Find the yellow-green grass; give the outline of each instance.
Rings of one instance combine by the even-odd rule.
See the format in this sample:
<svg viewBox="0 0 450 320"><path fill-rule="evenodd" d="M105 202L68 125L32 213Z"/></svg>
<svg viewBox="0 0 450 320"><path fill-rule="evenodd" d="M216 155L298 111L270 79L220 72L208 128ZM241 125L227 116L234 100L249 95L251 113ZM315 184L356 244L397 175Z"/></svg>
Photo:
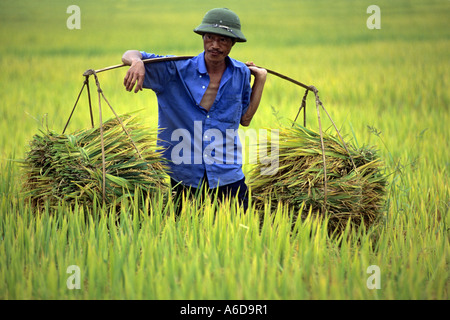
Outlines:
<svg viewBox="0 0 450 320"><path fill-rule="evenodd" d="M449 92L450 33L447 22L450 9L449 1L377 1L381 11L381 30L369 30L366 26L368 1L230 1L226 4L240 15L248 42L234 46L230 56L243 61L249 60L317 87L322 101L343 133L353 138L356 145L376 145L389 173L388 196L382 222L377 228L344 233L340 239L329 240L325 229L326 221L313 220L292 226L293 212L281 207L267 215L262 228L255 210L244 215L231 204L189 205L179 219L175 219L170 201L164 204L162 193L147 202L137 195L132 203L124 203L117 217L95 204L88 213L82 206L71 207L64 203L35 214L21 194L18 165L10 159L23 159L29 141L42 127L42 118L46 115L44 127L61 132L82 84L84 71L121 63L121 54L128 49L139 49L165 54L196 54L202 50L201 38L192 32L208 9L224 5L218 1L168 1L163 2L131 1L76 1L81 9L81 30L69 30L66 26L68 1L0 2L0 106L1 110L0 159L0 299L142 299L448 299L449 229ZM304 90L269 75L262 102L250 128L279 127L294 119ZM106 96L119 114L138 110L149 126L155 126L157 119L156 99L153 92L127 93L122 86L125 68L99 74L99 78ZM89 112L84 95L67 130L71 132L89 127ZM69 265L78 265L81 271L81 289L69 290L66 285ZM367 267L379 265L381 278L380 289L369 289ZM308 98L307 127L318 130L313 95ZM95 86L91 85L96 125L98 121ZM332 126L323 115L324 129ZM110 111L104 108L105 119Z"/></svg>

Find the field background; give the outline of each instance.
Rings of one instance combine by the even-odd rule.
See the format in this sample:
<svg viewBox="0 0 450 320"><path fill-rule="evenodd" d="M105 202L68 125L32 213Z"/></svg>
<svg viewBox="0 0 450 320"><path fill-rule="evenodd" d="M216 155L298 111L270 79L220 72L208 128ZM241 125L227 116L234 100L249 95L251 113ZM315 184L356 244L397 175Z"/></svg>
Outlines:
<svg viewBox="0 0 450 320"><path fill-rule="evenodd" d="M450 1L265 1L180 1L20 1L0 1L0 274L0 299L369 299L449 299L449 141ZM208 209L193 210L176 222L157 200L147 205L151 215L140 212L131 204L120 213L120 224L100 210L88 215L80 208L70 209L66 206L47 210L36 217L22 199L20 173L17 160L22 159L33 134L46 127L61 133L84 79L81 74L87 69L119 64L124 50L137 49L161 54L196 55L202 50L201 38L192 31L210 8L228 6L239 15L248 42L234 46L230 56L241 61L251 61L318 88L321 100L343 133L360 145L376 145L385 162L390 184L384 222L375 229L344 237L338 241L327 239L323 224L314 220L295 227L298 232L289 236L291 214L281 207L272 223L266 223L259 233L256 214L245 215L223 206L218 208L218 218ZM262 102L250 128L276 127L287 123L295 117L304 91L292 84L269 75ZM157 126L157 108L154 93L146 90L137 94L125 92L122 83L126 68L100 73L99 79L106 96L118 114L138 110L147 124ZM68 132L89 127L89 113L84 94L68 128ZM66 289L67 269L71 264L80 266L82 283L80 291ZM66 8L73 3L81 7L81 30L68 30ZM381 30L368 30L366 8L373 3L381 7ZM369 265L378 265L381 271L381 289L369 290L366 285ZM317 118L311 94L308 100L307 126L317 130ZM95 112L98 104L94 86L91 82ZM104 103L104 118L112 116ZM331 124L322 116L325 129Z"/></svg>

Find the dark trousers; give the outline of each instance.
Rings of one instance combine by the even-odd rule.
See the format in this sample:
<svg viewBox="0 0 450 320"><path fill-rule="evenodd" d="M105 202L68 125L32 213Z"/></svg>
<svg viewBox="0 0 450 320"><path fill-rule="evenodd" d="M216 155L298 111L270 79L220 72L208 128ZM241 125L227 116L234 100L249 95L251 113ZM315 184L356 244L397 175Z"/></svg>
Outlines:
<svg viewBox="0 0 450 320"><path fill-rule="evenodd" d="M248 188L245 182L245 178L234 183L210 189L207 181L206 177L204 177L201 184L198 188L188 187L176 182L175 180L171 178L171 185L174 196L174 201L176 208L176 215L180 215L182 207L183 194L188 195L195 197L198 196L202 197L206 189L208 193L213 197L217 194L217 198L219 201L226 198L236 197L239 202L240 206L244 207L244 212L246 212L248 207Z"/></svg>

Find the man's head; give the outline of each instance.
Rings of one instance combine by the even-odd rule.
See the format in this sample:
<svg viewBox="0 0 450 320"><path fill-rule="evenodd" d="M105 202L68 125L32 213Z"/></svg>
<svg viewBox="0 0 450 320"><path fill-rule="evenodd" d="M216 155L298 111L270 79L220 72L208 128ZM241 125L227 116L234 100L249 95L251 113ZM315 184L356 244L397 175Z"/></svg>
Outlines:
<svg viewBox="0 0 450 320"><path fill-rule="evenodd" d="M212 34L225 37L228 37L234 40L234 42L245 42L247 41L245 37L241 31L241 26L239 17L232 11L226 8L217 8L211 10L206 13L201 24L197 27L193 31L203 36L206 34Z"/></svg>
<svg viewBox="0 0 450 320"><path fill-rule="evenodd" d="M209 33L205 33L203 36L203 40L205 55L205 59L212 62L215 61L223 61L227 57L236 41L232 38L220 35Z"/></svg>

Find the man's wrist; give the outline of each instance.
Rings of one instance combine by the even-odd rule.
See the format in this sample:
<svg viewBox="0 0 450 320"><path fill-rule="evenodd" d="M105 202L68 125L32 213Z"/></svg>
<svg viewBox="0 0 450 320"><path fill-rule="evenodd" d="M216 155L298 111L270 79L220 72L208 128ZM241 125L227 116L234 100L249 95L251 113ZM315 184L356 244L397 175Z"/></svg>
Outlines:
<svg viewBox="0 0 450 320"><path fill-rule="evenodd" d="M255 81L257 81L259 83L265 83L267 77L267 73L257 73L254 75Z"/></svg>
<svg viewBox="0 0 450 320"><path fill-rule="evenodd" d="M131 66L132 66L139 63L143 63L142 59L140 58L132 58L131 61Z"/></svg>
<svg viewBox="0 0 450 320"><path fill-rule="evenodd" d="M254 75L255 79L262 80L264 80L265 82L267 75L267 70L260 68L256 68L258 69L254 69Z"/></svg>

